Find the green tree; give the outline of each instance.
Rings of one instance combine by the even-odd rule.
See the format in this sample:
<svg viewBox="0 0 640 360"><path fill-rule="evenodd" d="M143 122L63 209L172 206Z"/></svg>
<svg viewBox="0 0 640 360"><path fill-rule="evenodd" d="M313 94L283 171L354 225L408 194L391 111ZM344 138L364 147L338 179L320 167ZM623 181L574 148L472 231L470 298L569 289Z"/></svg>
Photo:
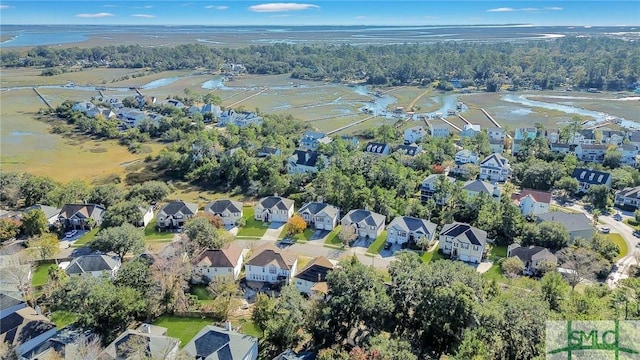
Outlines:
<svg viewBox="0 0 640 360"><path fill-rule="evenodd" d="M140 291L143 295L147 295L152 289L154 284L153 283L151 275L151 270L148 264L144 260L137 258L130 261L123 263L117 273L114 283L119 286L126 286Z"/></svg>
<svg viewBox="0 0 640 360"><path fill-rule="evenodd" d="M141 212L140 206L135 202L131 201L123 201L112 205L105 214L103 219L102 226L106 228L119 226L125 224L130 224L135 226L142 222L143 215Z"/></svg>
<svg viewBox="0 0 640 360"><path fill-rule="evenodd" d="M567 280L574 290L575 286L582 281L595 278L598 260L596 253L590 249L574 247L568 247L558 252L558 259L562 262L562 267L569 270L567 273Z"/></svg>
<svg viewBox="0 0 640 360"><path fill-rule="evenodd" d="M98 185L92 188L88 196L88 203L100 204L108 208L115 204L120 202L124 198L124 194L120 187L114 184L106 184L102 185Z"/></svg>
<svg viewBox="0 0 640 360"><path fill-rule="evenodd" d="M24 206L31 206L39 203L46 199L48 195L54 192L59 186L59 184L46 177L25 174L22 178L22 182L20 188L21 195L24 199Z"/></svg>
<svg viewBox="0 0 640 360"><path fill-rule="evenodd" d="M22 220L22 228L25 235L30 237L34 236L38 236L48 231L49 224L45 214L42 210L38 209L34 209L29 211L23 215Z"/></svg>
<svg viewBox="0 0 640 360"><path fill-rule="evenodd" d="M622 154L620 151L614 150L607 150L605 153L603 161L603 165L610 168L610 169L614 169L620 167L621 165L622 158Z"/></svg>
<svg viewBox="0 0 640 360"><path fill-rule="evenodd" d="M93 241L88 244L93 249L105 252L113 252L122 260L127 253L140 253L145 250L144 234L142 229L139 229L130 224L123 224L122 226L106 228L99 231Z"/></svg>
<svg viewBox="0 0 640 360"><path fill-rule="evenodd" d="M557 311L561 311L561 304L570 289L569 285L559 272L549 272L543 276L541 280L541 287L543 298L548 303L551 310Z"/></svg>
<svg viewBox="0 0 640 360"><path fill-rule="evenodd" d="M208 309L216 314L221 319L226 320L232 310L238 306L240 301L237 296L239 289L235 281L228 277L216 277L212 279L207 287L208 292L214 301Z"/></svg>
<svg viewBox="0 0 640 360"><path fill-rule="evenodd" d="M159 181L147 181L141 184L134 185L129 191L126 198L130 200L133 199L138 199L146 203L158 202L165 198L171 191L171 189L166 183Z"/></svg>
<svg viewBox="0 0 640 360"><path fill-rule="evenodd" d="M31 238L28 243L29 248L36 252L41 260L47 259L56 254L60 251L59 243L59 239L55 234L49 233L44 233L44 234Z"/></svg>
<svg viewBox="0 0 640 360"><path fill-rule="evenodd" d="M554 185L554 189L561 191L561 197L566 199L570 195L576 193L579 189L579 183L577 179L568 176L564 176L556 181Z"/></svg>
<svg viewBox="0 0 640 360"><path fill-rule="evenodd" d="M208 248L215 249L221 249L225 245L232 240L230 234L223 229L217 229L207 218L201 217L193 217L187 221L184 227L184 234L187 236L191 243L190 253L194 253Z"/></svg>
<svg viewBox="0 0 640 360"><path fill-rule="evenodd" d="M567 246L569 242L569 234L566 228L563 224L556 222L543 222L538 224L528 224L524 226L521 236L521 245L526 246L536 245L539 246L546 247L553 250L558 250Z"/></svg>
<svg viewBox="0 0 640 360"><path fill-rule="evenodd" d="M21 221L14 219L8 218L0 219L0 241L3 242L11 239L18 235L22 226Z"/></svg>
<svg viewBox="0 0 640 360"><path fill-rule="evenodd" d="M394 338L389 338L380 334L373 337L369 340L371 350L376 351L376 354L379 354L381 360L416 360L419 358L414 354L412 353L411 344L404 340L396 337Z"/></svg>
<svg viewBox="0 0 640 360"><path fill-rule="evenodd" d="M279 297L274 306L271 315L267 320L265 324L264 335L264 342L270 346L266 350L270 350L271 354L278 354L288 348L296 348L304 337L304 331L307 327L308 316L310 311L310 302L302 296L295 286L289 285L283 288Z"/></svg>
<svg viewBox="0 0 640 360"><path fill-rule="evenodd" d="M510 278L514 278L521 274L525 267L524 263L519 258L514 256L515 257L510 257L504 260L501 265L503 272L507 274Z"/></svg>
<svg viewBox="0 0 640 360"><path fill-rule="evenodd" d="M611 206L612 202L610 196L609 190L606 185L594 185L590 186L587 192L587 197L594 208L601 209L605 209Z"/></svg>

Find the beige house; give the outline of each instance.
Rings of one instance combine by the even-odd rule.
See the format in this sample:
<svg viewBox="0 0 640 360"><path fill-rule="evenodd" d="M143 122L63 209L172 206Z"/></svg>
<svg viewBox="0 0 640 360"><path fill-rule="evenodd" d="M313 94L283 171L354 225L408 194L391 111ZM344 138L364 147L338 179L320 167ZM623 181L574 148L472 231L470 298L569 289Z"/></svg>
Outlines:
<svg viewBox="0 0 640 360"><path fill-rule="evenodd" d="M427 220L405 216L396 216L386 228L387 230L387 243L398 244L415 243L422 238L427 238L429 241L434 240L437 225Z"/></svg>
<svg viewBox="0 0 640 360"><path fill-rule="evenodd" d="M299 215L305 220L309 227L312 225L319 230L333 230L337 225L339 217L339 209L335 206L324 203L316 202L310 202L303 205L298 211Z"/></svg>
<svg viewBox="0 0 640 360"><path fill-rule="evenodd" d="M444 254L448 255L453 259L469 262L478 263L482 261L487 240L487 232L464 223L455 222L451 224L446 224L440 232L439 239L441 248Z"/></svg>
<svg viewBox="0 0 640 360"><path fill-rule="evenodd" d="M336 264L330 260L322 256L321 256L314 259L303 269L295 277L295 285L298 290L312 298L321 299L325 298L328 293L328 288L326 280L327 274L335 268Z"/></svg>
<svg viewBox="0 0 640 360"><path fill-rule="evenodd" d="M198 211L198 205L194 203L179 201L173 201L164 206L158 213L157 218L157 226L160 228L178 228L183 226L187 220L193 217Z"/></svg>
<svg viewBox="0 0 640 360"><path fill-rule="evenodd" d="M282 283L289 284L297 270L297 255L289 251L279 249L273 243L269 243L264 246L255 250L255 254L249 259L245 265L246 280L249 281L273 283L271 284Z"/></svg>
<svg viewBox="0 0 640 360"><path fill-rule="evenodd" d="M192 282L197 283L203 282L206 283L215 278L229 278L233 280L238 280L244 259L247 250L230 244L223 249L207 249L203 251L194 258L192 262L193 268L193 273Z"/></svg>
<svg viewBox="0 0 640 360"><path fill-rule="evenodd" d="M357 209L349 211L341 220L341 225L346 226L355 225L357 234L360 238L376 239L381 234L385 227L385 216L366 210Z"/></svg>
<svg viewBox="0 0 640 360"><path fill-rule="evenodd" d="M523 247L516 243L515 243L508 246L507 253L507 257L517 257L525 264L524 274L529 275L533 275L538 273L541 265L545 262L557 266L557 257L546 248L538 246Z"/></svg>
<svg viewBox="0 0 640 360"><path fill-rule="evenodd" d="M292 200L275 195L263 198L255 205L255 211L254 216L255 220L260 220L266 222L286 222L294 215L294 201Z"/></svg>
<svg viewBox="0 0 640 360"><path fill-rule="evenodd" d="M239 220L243 217L243 206L242 202L225 199L221 199L210 203L206 205L204 210L209 213L221 218L225 226L235 226Z"/></svg>

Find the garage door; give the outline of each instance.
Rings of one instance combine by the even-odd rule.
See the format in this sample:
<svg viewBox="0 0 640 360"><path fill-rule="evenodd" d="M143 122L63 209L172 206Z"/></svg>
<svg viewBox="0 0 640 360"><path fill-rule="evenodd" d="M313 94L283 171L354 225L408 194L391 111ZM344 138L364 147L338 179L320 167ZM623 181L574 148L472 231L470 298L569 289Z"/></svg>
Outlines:
<svg viewBox="0 0 640 360"><path fill-rule="evenodd" d="M459 259L462 261L468 262L470 261L470 257L467 255L460 255Z"/></svg>
<svg viewBox="0 0 640 360"><path fill-rule="evenodd" d="M320 230L324 230L325 229L324 227L324 223L322 222L316 222L315 225L316 229Z"/></svg>

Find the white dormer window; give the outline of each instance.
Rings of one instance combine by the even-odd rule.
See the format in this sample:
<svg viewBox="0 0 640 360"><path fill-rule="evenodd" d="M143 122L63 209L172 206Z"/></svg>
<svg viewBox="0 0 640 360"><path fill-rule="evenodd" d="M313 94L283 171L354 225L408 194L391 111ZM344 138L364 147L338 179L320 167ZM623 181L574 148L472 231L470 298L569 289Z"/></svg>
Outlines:
<svg viewBox="0 0 640 360"><path fill-rule="evenodd" d="M598 179L598 183L602 183L602 182L604 175L599 175Z"/></svg>

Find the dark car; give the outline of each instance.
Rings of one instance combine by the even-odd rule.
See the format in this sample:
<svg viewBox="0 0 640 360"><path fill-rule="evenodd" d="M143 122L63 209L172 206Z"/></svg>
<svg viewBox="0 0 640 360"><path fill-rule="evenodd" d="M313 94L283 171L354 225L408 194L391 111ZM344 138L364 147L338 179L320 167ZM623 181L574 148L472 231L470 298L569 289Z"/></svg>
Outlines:
<svg viewBox="0 0 640 360"><path fill-rule="evenodd" d="M633 232L633 235L636 237L640 238L640 230L637 230Z"/></svg>
<svg viewBox="0 0 640 360"><path fill-rule="evenodd" d="M621 214L617 213L612 217L617 221L622 221L622 217Z"/></svg>
<svg viewBox="0 0 640 360"><path fill-rule="evenodd" d="M386 244L385 242L384 248L385 250L389 250L391 249L393 244L389 242L387 242Z"/></svg>

